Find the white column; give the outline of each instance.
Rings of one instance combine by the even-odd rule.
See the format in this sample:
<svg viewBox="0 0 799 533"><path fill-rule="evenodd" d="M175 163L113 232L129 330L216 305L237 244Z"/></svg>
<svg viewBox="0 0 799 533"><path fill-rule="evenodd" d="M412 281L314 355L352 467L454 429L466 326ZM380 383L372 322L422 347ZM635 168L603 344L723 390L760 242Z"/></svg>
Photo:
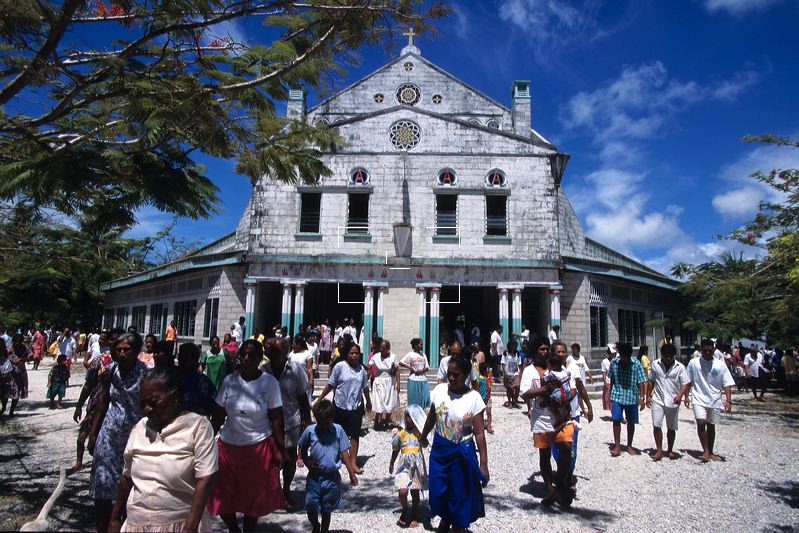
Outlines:
<svg viewBox="0 0 799 533"><path fill-rule="evenodd" d="M294 323L292 329L292 335L296 335L304 319L304 284L297 284L295 289L294 312Z"/></svg>
<svg viewBox="0 0 799 533"><path fill-rule="evenodd" d="M376 326L376 330L379 336L383 337L384 310L384 301L386 289L385 285L377 288L377 309Z"/></svg>
<svg viewBox="0 0 799 533"><path fill-rule="evenodd" d="M426 318L427 315L426 310L427 305L426 298L426 289L423 287L417 287L418 300L419 304L419 336L426 344L426 331L427 327ZM425 350L429 349L425 345Z"/></svg>
<svg viewBox="0 0 799 533"><path fill-rule="evenodd" d="M509 324L509 312L508 289L501 287L499 297L499 322L503 329L502 335L503 343L507 345L509 334L508 336Z"/></svg>
<svg viewBox="0 0 799 533"><path fill-rule="evenodd" d="M281 315L281 327L285 326L290 333L291 327L292 285L285 283L283 285Z"/></svg>
<svg viewBox="0 0 799 533"><path fill-rule="evenodd" d="M512 290L512 302L511 306L512 312L512 322L511 329L513 333L520 334L522 330L522 305L521 298L522 290L517 288Z"/></svg>
<svg viewBox="0 0 799 533"><path fill-rule="evenodd" d="M429 363L432 368L437 368L439 364L440 350L440 287L434 287L431 289L430 312L430 334L429 332L430 345L428 348L428 352Z"/></svg>
<svg viewBox="0 0 799 533"><path fill-rule="evenodd" d="M559 297L560 293L560 289L549 289L550 309L550 328L554 327L555 325L560 326L561 322L560 311L560 299Z"/></svg>
<svg viewBox="0 0 799 533"><path fill-rule="evenodd" d="M255 291L256 293L257 284L253 282L245 282L246 289L245 310L245 329L243 337L243 341L253 335L254 321L254 317L256 298Z"/></svg>
<svg viewBox="0 0 799 533"><path fill-rule="evenodd" d="M363 360L364 363L368 362L368 358L370 347L370 343L372 335L374 323L373 319L374 297L374 291L372 286L364 286L364 311L363 326L361 330L361 335L362 339L360 341Z"/></svg>

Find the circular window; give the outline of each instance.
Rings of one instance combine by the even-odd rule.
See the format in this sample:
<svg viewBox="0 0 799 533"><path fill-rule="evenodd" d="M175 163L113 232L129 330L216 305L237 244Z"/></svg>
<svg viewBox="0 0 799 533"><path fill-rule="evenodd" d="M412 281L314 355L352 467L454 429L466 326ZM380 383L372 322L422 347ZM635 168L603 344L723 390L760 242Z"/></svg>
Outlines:
<svg viewBox="0 0 799 533"><path fill-rule="evenodd" d="M412 71L414 67L414 64L411 62L406 62L404 65L405 72L406 71Z"/></svg>
<svg viewBox="0 0 799 533"><path fill-rule="evenodd" d="M496 169L491 169L486 176L486 185L490 187L502 187L506 185L506 177L503 171Z"/></svg>
<svg viewBox="0 0 799 533"><path fill-rule="evenodd" d="M393 124L390 128L390 139L395 148L402 150L408 150L413 148L419 144L421 133L419 126L413 122L406 120L402 120Z"/></svg>
<svg viewBox="0 0 799 533"><path fill-rule="evenodd" d="M435 94L437 95L433 95L432 100L434 104L439 104L441 103L443 99L441 95L439 94Z"/></svg>
<svg viewBox="0 0 799 533"><path fill-rule="evenodd" d="M490 120L486 123L486 127L493 129L500 129L500 125L498 121L493 119L491 120Z"/></svg>
<svg viewBox="0 0 799 533"><path fill-rule="evenodd" d="M382 93L378 93L374 95L374 101L377 103L382 103L384 100L384 96Z"/></svg>
<svg viewBox="0 0 799 533"><path fill-rule="evenodd" d="M481 124L479 120L472 118L474 119L470 119L469 122L471 124L480 126Z"/></svg>
<svg viewBox="0 0 799 533"><path fill-rule="evenodd" d="M450 168L446 168L441 170L438 174L437 179L437 184L443 186L453 186L457 184L457 176L454 170Z"/></svg>
<svg viewBox="0 0 799 533"><path fill-rule="evenodd" d="M363 167L359 167L352 170L350 177L350 185L366 185L369 181L369 175L367 171Z"/></svg>
<svg viewBox="0 0 799 533"><path fill-rule="evenodd" d="M403 84L397 89L396 96L398 102L407 105L415 105L420 100L421 94L419 87L413 84Z"/></svg>
<svg viewBox="0 0 799 533"><path fill-rule="evenodd" d="M329 125L329 121L325 118L318 118L314 121L314 125L318 127L326 127Z"/></svg>

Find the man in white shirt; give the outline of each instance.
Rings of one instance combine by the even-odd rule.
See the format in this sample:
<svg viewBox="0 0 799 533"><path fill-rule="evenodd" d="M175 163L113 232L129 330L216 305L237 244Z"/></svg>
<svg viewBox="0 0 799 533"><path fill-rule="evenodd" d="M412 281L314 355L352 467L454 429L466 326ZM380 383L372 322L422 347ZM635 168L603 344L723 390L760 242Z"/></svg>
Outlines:
<svg viewBox="0 0 799 533"><path fill-rule="evenodd" d="M470 343L474 343L475 341L480 342L481 338L481 331L478 321L474 321L470 331Z"/></svg>
<svg viewBox="0 0 799 533"><path fill-rule="evenodd" d="M703 339L700 344L701 358L691 360L687 367L687 382L683 387L675 401L685 398L686 408L692 404L696 421L698 436L703 448L703 452L699 459L703 462L720 460L720 457L713 453L715 441L715 425L720 421L720 413L722 406L726 412L731 412L731 387L734 381L725 363L716 359L713 354L714 350L713 342L709 339ZM722 405L721 395L724 391L725 399ZM690 401L687 399L690 390Z"/></svg>
<svg viewBox="0 0 799 533"><path fill-rule="evenodd" d="M57 339L58 343L58 351L57 355L65 355L68 360L72 359L77 349L77 344L75 340L72 336L69 328L65 328L61 336Z"/></svg>
<svg viewBox="0 0 799 533"><path fill-rule="evenodd" d="M454 336L455 334L456 339L461 345L465 345L465 339L464 334L463 325L459 322L456 327L454 331Z"/></svg>
<svg viewBox="0 0 799 533"><path fill-rule="evenodd" d="M744 358L744 367L747 385L752 391L755 400L763 402L764 401L765 386L761 385L761 373L767 371L763 366L763 356L759 351L756 345L752 344L750 351ZM759 398L757 395L757 388L761 388L761 392Z"/></svg>
<svg viewBox="0 0 799 533"><path fill-rule="evenodd" d="M353 341L358 342L357 329L354 324L354 319L350 318L346 327L344 327L342 331L342 335L349 334L352 338Z"/></svg>
<svg viewBox="0 0 799 533"><path fill-rule="evenodd" d="M463 345L458 341L454 341L449 347L449 355L441 359L437 373L437 384L447 383L447 372L449 363L452 357L463 357ZM471 367L471 371L466 385L471 387L475 391L479 392L479 386L478 377L472 364Z"/></svg>
<svg viewBox="0 0 799 533"><path fill-rule="evenodd" d="M566 360L565 366L569 366L574 363L579 368L580 374L580 379L585 383L587 379L590 384L593 384L593 377L591 376L587 361L584 355L581 354L581 346L577 343L573 343L570 347L571 353Z"/></svg>
<svg viewBox="0 0 799 533"><path fill-rule="evenodd" d="M504 354L506 350L502 337L503 327L502 325L498 325L491 335L490 342L490 351L491 359L490 363L492 367L492 370L495 376L500 376L500 371L501 358Z"/></svg>
<svg viewBox="0 0 799 533"><path fill-rule="evenodd" d="M240 321L231 325L231 330L232 335L239 345L241 345L243 337L243 331L242 322Z"/></svg>
<svg viewBox="0 0 799 533"><path fill-rule="evenodd" d="M520 336L522 344L525 341L529 342L530 338L530 333L529 329L526 324L522 323L522 330L519 336Z"/></svg>
<svg viewBox="0 0 799 533"><path fill-rule="evenodd" d="M548 337L551 345L557 340L559 339L559 335L560 327L559 325L553 325L548 335Z"/></svg>
<svg viewBox="0 0 799 533"><path fill-rule="evenodd" d="M678 424L680 391L687 382L686 370L683 364L675 360L676 348L673 344L665 344L661 349L661 358L655 361L651 366L649 378L651 385L648 390L647 405L651 410L653 422L653 430L656 446L656 450L652 457L652 461L660 461L663 456L662 446L663 434L662 430L664 417L666 421L667 433L667 457L673 460L679 457L673 450Z"/></svg>

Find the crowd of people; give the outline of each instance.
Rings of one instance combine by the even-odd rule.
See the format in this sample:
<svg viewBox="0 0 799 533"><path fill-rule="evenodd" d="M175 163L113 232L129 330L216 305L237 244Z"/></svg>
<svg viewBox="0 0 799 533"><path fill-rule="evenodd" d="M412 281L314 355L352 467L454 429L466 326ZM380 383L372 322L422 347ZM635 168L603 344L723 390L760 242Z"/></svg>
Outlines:
<svg viewBox="0 0 799 533"><path fill-rule="evenodd" d="M49 371L46 394L52 409L61 409L73 364L83 365L86 375L72 415L78 426L74 472L83 468L86 448L92 456L89 492L94 502L97 531L210 531L212 515L219 516L230 531L254 531L259 519L279 509L305 510L312 531L328 531L333 513L343 506L341 468L345 467L350 483L356 486L363 471L357 455L366 413L373 412L375 432L389 431L386 460L401 506L399 527L418 527L421 491L427 491L431 514L440 518L439 531L463 531L486 514L482 489L491 481L486 433L492 433L493 384L500 379L505 391L504 408L526 410L546 492L541 504L569 508L576 495L577 442L583 424L594 420L594 410L585 385L594 381L579 344L566 345L555 327L546 338L531 339L527 327L504 343L501 325L492 331L485 347L473 329L468 343L456 334L442 351L438 369L431 369L422 338L414 338L405 356L394 355L389 339L358 337L354 321L303 325L293 338L279 325L266 334L256 329L246 340L243 319L222 339L212 335L207 351L191 342L175 346L175 334L141 336L134 328L83 334L64 329L53 338L42 330L0 336L0 389L3 413L10 399L9 415L28 394L27 364L36 371L47 352L56 358ZM641 410L651 408L656 461L679 458L674 450L680 405L693 410L703 462L719 460L714 448L721 411L731 411L731 387L749 387L757 400L762 400L764 375L784 380L786 391L796 391L796 356L789 350L776 356L753 349L730 349L703 338L694 356L684 364L674 343L663 342L654 361L643 345L635 356L630 343L608 344L601 366L603 383L602 408L611 412L613 437L612 456L640 454L633 441ZM292 487L297 468L307 468L305 502L295 502ZM328 366L328 378L318 397L313 391L322 364ZM621 447L622 425L626 426L626 446Z"/></svg>

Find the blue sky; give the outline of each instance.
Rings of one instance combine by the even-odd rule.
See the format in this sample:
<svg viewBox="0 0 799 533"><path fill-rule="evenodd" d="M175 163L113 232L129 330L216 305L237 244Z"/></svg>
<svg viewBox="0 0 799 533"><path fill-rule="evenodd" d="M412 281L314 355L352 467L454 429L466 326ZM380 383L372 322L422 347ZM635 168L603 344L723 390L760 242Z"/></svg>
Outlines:
<svg viewBox="0 0 799 533"><path fill-rule="evenodd" d="M747 175L758 169L799 167L799 151L742 143L742 135L767 133L791 135L799 131L799 56L793 36L799 19L799 3L795 0L694 0L644 1L491 0L451 3L456 12L438 24L439 33L416 39L424 57L507 106L510 102L509 88L514 79L532 79L533 127L572 156L563 184L589 236L665 272L676 261L703 262L736 245L713 238L734 229L756 212L758 201L775 198ZM234 162L204 159L210 175L221 189L220 215L204 221L180 221L177 234L208 242L234 229L251 191L248 179L233 173ZM393 52L377 47L362 50L362 64L337 83L341 89L396 57L405 40L398 37ZM265 33L257 23L237 23L219 29L253 44ZM168 218L146 210L134 234L156 231ZM312 94L309 106L319 100Z"/></svg>

